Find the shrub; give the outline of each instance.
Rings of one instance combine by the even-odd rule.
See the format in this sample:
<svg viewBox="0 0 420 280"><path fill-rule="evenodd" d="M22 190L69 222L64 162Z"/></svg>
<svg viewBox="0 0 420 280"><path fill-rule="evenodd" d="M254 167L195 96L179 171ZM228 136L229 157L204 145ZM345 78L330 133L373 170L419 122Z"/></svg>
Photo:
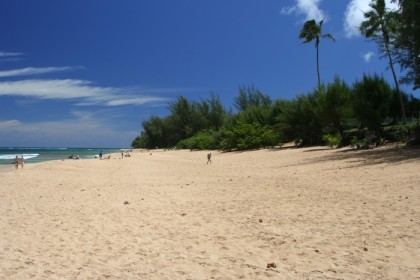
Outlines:
<svg viewBox="0 0 420 280"><path fill-rule="evenodd" d="M215 138L215 134L211 132L201 132L189 138L182 140L177 143L176 147L180 149L202 150L216 149Z"/></svg>
<svg viewBox="0 0 420 280"><path fill-rule="evenodd" d="M405 142L409 140L411 130L413 130L413 126L411 125L394 125L396 126L392 126L385 128L383 133L385 138L390 141L395 142Z"/></svg>
<svg viewBox="0 0 420 280"><path fill-rule="evenodd" d="M272 146L276 144L277 137L273 131L267 127L256 123L252 124L240 123L230 129L223 132L223 139L220 144L220 148L225 151L234 150L246 150L259 148L268 146Z"/></svg>
<svg viewBox="0 0 420 280"><path fill-rule="evenodd" d="M341 137L339 135L335 135L327 134L323 136L323 141L325 141L326 142L328 146L332 148L332 147L337 146L341 143Z"/></svg>

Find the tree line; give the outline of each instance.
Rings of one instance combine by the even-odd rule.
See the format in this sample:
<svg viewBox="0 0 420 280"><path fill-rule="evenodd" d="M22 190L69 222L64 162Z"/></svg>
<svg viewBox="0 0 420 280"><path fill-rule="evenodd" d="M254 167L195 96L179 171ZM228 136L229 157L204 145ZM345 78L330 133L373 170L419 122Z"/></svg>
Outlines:
<svg viewBox="0 0 420 280"><path fill-rule="evenodd" d="M254 86L240 86L238 95L234 99L233 108L226 110L217 94L211 93L209 98L199 101L189 100L181 96L169 105L170 114L164 118L153 116L142 122L143 132L132 141L132 146L136 148L174 148L236 150L244 150L277 145L299 139L301 144L312 145L325 143L332 139L339 139L337 144L345 145L353 141L365 141L369 135L376 135L370 141L376 141L382 137L392 140L402 140L397 137L409 138L408 131L419 123L420 101L412 95L402 94L406 111L412 124L398 125L402 122L400 114L398 92L394 89L379 75L365 75L351 86L337 76L331 84L323 84L306 94L299 95L291 100L279 99L273 100ZM395 131L387 132L391 128Z"/></svg>

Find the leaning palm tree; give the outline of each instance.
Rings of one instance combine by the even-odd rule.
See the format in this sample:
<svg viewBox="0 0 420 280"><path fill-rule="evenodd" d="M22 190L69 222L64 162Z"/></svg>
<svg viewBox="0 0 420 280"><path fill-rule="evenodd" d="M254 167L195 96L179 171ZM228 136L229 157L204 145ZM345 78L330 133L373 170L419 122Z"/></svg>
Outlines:
<svg viewBox="0 0 420 280"><path fill-rule="evenodd" d="M320 80L319 59L319 47L320 39L323 38L327 38L332 39L334 43L335 41L334 37L330 34L322 34L322 30L323 20L320 21L318 26L315 20L309 20L305 22L303 27L300 31L299 36L300 39L304 39L305 40L301 43L309 43L315 40L316 56L317 67L318 87L319 87L321 83Z"/></svg>
<svg viewBox="0 0 420 280"><path fill-rule="evenodd" d="M396 88L399 98L401 109L401 113L404 124L406 120L404 105L401 90L400 92L398 81L395 73L393 60L391 54L390 45L391 41L390 37L396 32L397 26L395 23L395 13L391 12L386 9L386 5L384 0L373 0L369 6L373 9L364 13L365 21L361 23L359 28L361 32L366 38L370 38L378 44L381 53L385 53L384 55L388 57L390 69L391 69Z"/></svg>

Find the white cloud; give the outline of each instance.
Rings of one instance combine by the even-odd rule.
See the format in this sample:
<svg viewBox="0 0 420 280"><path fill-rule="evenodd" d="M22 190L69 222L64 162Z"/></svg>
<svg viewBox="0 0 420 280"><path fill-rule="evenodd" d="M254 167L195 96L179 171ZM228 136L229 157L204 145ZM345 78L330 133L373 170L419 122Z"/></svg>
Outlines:
<svg viewBox="0 0 420 280"><path fill-rule="evenodd" d="M322 0L295 0L296 4L294 6L290 7L286 7L282 8L281 13L286 15L293 14L298 14L298 15L302 14L305 16L305 20L316 19L314 20L318 21L322 20L327 21L327 17L324 11L319 8L321 1Z"/></svg>
<svg viewBox="0 0 420 280"><path fill-rule="evenodd" d="M14 52L10 52L0 51L0 63L6 62L17 61L21 60L21 56L25 55L22 53Z"/></svg>
<svg viewBox="0 0 420 280"><path fill-rule="evenodd" d="M102 87L94 86L90 81L68 79L60 80L47 80L38 79L34 80L8 81L0 82L0 96L23 96L41 99L68 100L78 101L78 105L102 105L109 106L132 105L139 105L147 103L160 103L169 101L171 99L160 97L149 96L150 92L167 92L165 93L180 91L179 89L151 88L153 89L141 88L126 88Z"/></svg>
<svg viewBox="0 0 420 280"><path fill-rule="evenodd" d="M0 131L2 131L16 127L20 125L21 123L17 120L9 120L5 121L0 121Z"/></svg>
<svg viewBox="0 0 420 280"><path fill-rule="evenodd" d="M26 67L28 68L10 70L0 71L0 78L5 77L21 76L30 75L34 75L41 74L58 72L69 71L77 69L80 69L80 67L70 67L66 66L68 67L44 67L44 68Z"/></svg>
<svg viewBox="0 0 420 280"><path fill-rule="evenodd" d="M11 57L20 56L24 55L22 53L12 52L8 52L0 51L0 57Z"/></svg>
<svg viewBox="0 0 420 280"><path fill-rule="evenodd" d="M362 55L363 58L366 63L369 63L374 55L374 53L369 51L369 52L366 53Z"/></svg>
<svg viewBox="0 0 420 280"><path fill-rule="evenodd" d="M346 37L350 38L351 37L360 35L359 28L360 24L364 21L364 13L369 11L372 8L368 5L371 3L371 0L351 0L347 6L344 16L344 30ZM386 0L386 7L389 9L394 10L398 8L398 5L394 3L391 3L391 0Z"/></svg>
<svg viewBox="0 0 420 280"><path fill-rule="evenodd" d="M111 124L99 118L92 118L93 114L86 112L80 112L73 114L77 117L61 121L27 122L23 122L16 120L0 120L0 144L11 146L43 146L47 145L52 146L96 146L109 147L117 145L123 147L130 146L128 142L135 138L139 131L130 130L130 131L119 129L119 127Z"/></svg>
<svg viewBox="0 0 420 280"><path fill-rule="evenodd" d="M167 100L157 97L143 97L139 98L137 97L135 98L129 98L125 99L111 100L107 102L107 105L111 106L124 105L141 105L147 103L153 103L165 101Z"/></svg>
<svg viewBox="0 0 420 280"><path fill-rule="evenodd" d="M90 82L82 80L74 80L70 79L58 80L37 80L32 80L10 81L0 82L0 95L9 95L33 97L43 99L63 99L86 98L92 98L96 97L99 98L109 96L113 93L118 93L118 89L96 87L92 86Z"/></svg>

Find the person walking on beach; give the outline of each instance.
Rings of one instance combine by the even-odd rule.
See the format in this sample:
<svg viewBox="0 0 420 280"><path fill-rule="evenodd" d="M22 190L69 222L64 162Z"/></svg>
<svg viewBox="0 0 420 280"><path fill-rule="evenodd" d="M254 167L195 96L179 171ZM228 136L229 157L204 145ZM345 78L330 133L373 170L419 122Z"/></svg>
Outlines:
<svg viewBox="0 0 420 280"><path fill-rule="evenodd" d="M207 164L211 163L209 164L213 163L211 161L211 155L212 157L211 153L208 153L207 156Z"/></svg>
<svg viewBox="0 0 420 280"><path fill-rule="evenodd" d="M102 149L99 154L99 158L101 161L103 154Z"/></svg>

